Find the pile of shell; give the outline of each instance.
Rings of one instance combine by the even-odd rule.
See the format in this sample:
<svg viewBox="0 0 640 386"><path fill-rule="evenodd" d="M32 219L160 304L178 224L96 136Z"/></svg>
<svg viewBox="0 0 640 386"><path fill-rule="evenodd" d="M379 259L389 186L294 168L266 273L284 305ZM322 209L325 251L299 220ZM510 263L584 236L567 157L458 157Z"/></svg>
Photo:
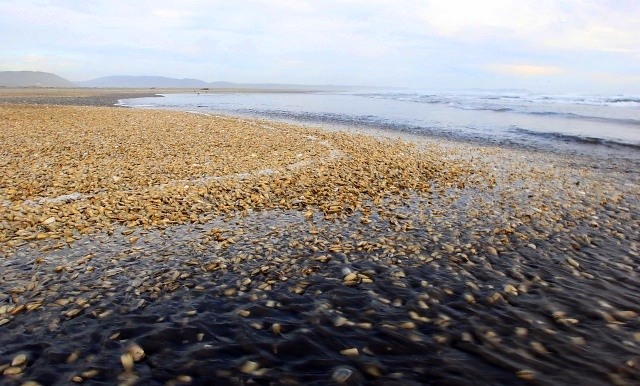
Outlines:
<svg viewBox="0 0 640 386"><path fill-rule="evenodd" d="M412 191L430 192L433 188L464 184L461 177L469 173L469 167L461 163L443 162L440 152L418 152L413 145L400 142L386 142L367 137L323 132L277 124L266 125L229 118L201 116L186 113L102 108L13 106L0 111L0 165L4 166L0 179L0 242L6 247L14 247L32 240L52 239L69 244L80 235L113 228L115 224L150 227L189 222L204 222L221 213L256 209L293 208L310 212L321 211L328 217L368 210L368 202L379 203L383 198Z"/></svg>
<svg viewBox="0 0 640 386"><path fill-rule="evenodd" d="M637 350L640 345L640 311L636 295L640 288L640 213L639 174L623 162L602 167L587 160L459 144L415 144L267 123L173 112L51 107L46 109L21 106L0 109L0 209L0 236L6 257L0 261L0 335L0 369L6 382L34 381L185 384L209 381L304 384L332 381L339 384L420 382L429 379L453 382L562 384L581 379L592 383L635 384L640 378Z"/></svg>

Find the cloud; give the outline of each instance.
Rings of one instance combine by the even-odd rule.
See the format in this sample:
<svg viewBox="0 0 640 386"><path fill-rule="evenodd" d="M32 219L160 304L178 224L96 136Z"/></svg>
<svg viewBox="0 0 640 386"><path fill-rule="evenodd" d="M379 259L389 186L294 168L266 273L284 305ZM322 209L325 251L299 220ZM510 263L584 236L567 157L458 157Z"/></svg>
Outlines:
<svg viewBox="0 0 640 386"><path fill-rule="evenodd" d="M219 0L140 0L136 1L110 0L83 2L72 0L0 0L0 64L6 67L34 66L29 56L45 57L42 70L54 69L64 76L74 79L129 73L259 82L317 82L428 87L434 86L474 87L478 84L503 82L496 87L509 87L515 76L533 80L574 72L603 72L611 74L611 79L632 76L640 65L640 2L629 0L512 1L508 0L465 1L461 0L326 0L321 2L306 0L246 0L234 2ZM592 80L605 84L606 75Z"/></svg>
<svg viewBox="0 0 640 386"><path fill-rule="evenodd" d="M640 53L640 34L636 33L640 28L640 2L629 0L625 1L601 0L529 1L494 0L490 1L452 0L446 1L426 0L419 13L427 26L436 34L464 40L482 40L487 39L516 40L530 47L547 47L574 50L590 50Z"/></svg>
<svg viewBox="0 0 640 386"><path fill-rule="evenodd" d="M158 9L154 9L151 13L152 17L157 19L157 20L164 25L164 28L171 27L184 27L189 26L191 19L195 16L195 12L185 10L171 9L162 8Z"/></svg>
<svg viewBox="0 0 640 386"><path fill-rule="evenodd" d="M561 74L567 71L557 66L547 66L528 64L495 64L488 66L490 70L503 74L525 76L544 76Z"/></svg>

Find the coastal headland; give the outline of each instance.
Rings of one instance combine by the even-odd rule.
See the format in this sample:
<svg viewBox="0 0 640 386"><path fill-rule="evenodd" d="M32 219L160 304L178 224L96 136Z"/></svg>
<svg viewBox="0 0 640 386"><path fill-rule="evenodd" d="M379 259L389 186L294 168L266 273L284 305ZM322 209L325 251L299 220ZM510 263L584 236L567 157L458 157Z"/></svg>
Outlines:
<svg viewBox="0 0 640 386"><path fill-rule="evenodd" d="M0 89L0 370L0 383L9 385L87 383L158 384L311 384L552 385L572 383L630 385L640 383L640 278L640 176L632 161L617 160L606 164L599 159L419 137L390 138L226 116L111 107L120 98L155 95L163 90Z"/></svg>

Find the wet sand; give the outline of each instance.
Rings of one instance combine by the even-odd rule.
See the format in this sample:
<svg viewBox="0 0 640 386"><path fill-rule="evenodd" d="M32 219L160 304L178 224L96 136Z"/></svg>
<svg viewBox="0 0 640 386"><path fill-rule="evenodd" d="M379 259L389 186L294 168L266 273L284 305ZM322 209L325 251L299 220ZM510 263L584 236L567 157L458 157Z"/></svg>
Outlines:
<svg viewBox="0 0 640 386"><path fill-rule="evenodd" d="M575 383L631 385L640 382L639 262L640 252L639 173L634 161L616 160L604 165L590 159L426 139L399 140L297 127L285 124L171 112L88 107L4 105L0 107L0 254L0 383L179 384L315 384L551 385Z"/></svg>
<svg viewBox="0 0 640 386"><path fill-rule="evenodd" d="M143 97L152 97L162 93L166 93L177 92L177 90L135 89L98 89L84 88L70 89L48 88L22 88L0 87L0 106L11 104L52 105L98 106L114 106L121 99ZM193 92L193 90L180 90L183 92Z"/></svg>

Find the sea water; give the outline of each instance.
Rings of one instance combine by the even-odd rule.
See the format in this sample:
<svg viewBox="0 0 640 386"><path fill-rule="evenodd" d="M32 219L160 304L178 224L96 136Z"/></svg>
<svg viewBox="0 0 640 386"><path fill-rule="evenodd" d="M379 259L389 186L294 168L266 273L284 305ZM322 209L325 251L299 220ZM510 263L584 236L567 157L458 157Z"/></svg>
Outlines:
<svg viewBox="0 0 640 386"><path fill-rule="evenodd" d="M640 96L618 95L587 95L579 94L549 95L515 91L497 92L477 91L455 92L399 91L309 92L249 92L223 93L212 90L202 90L189 94L165 94L163 98L140 98L119 101L122 106L173 109L259 118L265 118L324 126L370 127L460 140L590 155L604 157L640 159Z"/></svg>

